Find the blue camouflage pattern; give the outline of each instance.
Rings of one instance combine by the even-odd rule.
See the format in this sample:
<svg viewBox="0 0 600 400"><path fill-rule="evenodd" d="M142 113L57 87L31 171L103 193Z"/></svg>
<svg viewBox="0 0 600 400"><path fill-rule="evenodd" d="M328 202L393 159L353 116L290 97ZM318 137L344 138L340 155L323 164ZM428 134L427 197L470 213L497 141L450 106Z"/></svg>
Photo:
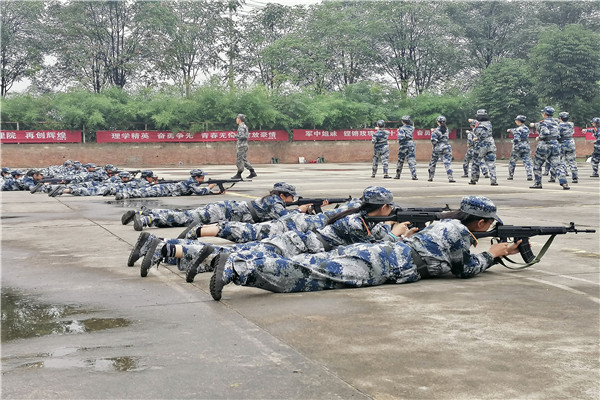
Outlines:
<svg viewBox="0 0 600 400"><path fill-rule="evenodd" d="M396 177L399 177L402 171L405 160L406 160L413 179L417 178L416 170L417 166L416 159L415 144L413 138L414 126L410 125L404 125L397 130L399 148L398 149L398 157L396 169Z"/></svg>
<svg viewBox="0 0 600 400"><path fill-rule="evenodd" d="M374 153L372 161L372 175L375 176L377 172L379 162L381 161L382 166L384 175L388 175L389 161L389 147L388 140L390 132L384 129L378 128L376 132L372 136L371 140L374 147Z"/></svg>
<svg viewBox="0 0 600 400"><path fill-rule="evenodd" d="M442 132L439 125L431 134L431 142L433 147L428 169L429 175L429 179L433 179L435 174L436 166L439 159L441 159L445 167L448 178L452 180L453 171L451 166L452 156L452 149L449 140L449 132L447 128L445 132Z"/></svg>
<svg viewBox="0 0 600 400"><path fill-rule="evenodd" d="M473 131L474 137L474 157L471 172L471 181L478 182L480 175L481 165L485 164L487 168L489 177L491 182L495 183L497 180L495 163L496 161L496 147L492 131L492 125L490 121L480 121L475 124Z"/></svg>
<svg viewBox="0 0 600 400"><path fill-rule="evenodd" d="M521 158L525 168L528 179L533 177L533 169L532 164L531 149L529 141L529 128L524 125L521 125L509 130L513 135L512 145L512 149L508 165L509 177L513 177L517 161Z"/></svg>

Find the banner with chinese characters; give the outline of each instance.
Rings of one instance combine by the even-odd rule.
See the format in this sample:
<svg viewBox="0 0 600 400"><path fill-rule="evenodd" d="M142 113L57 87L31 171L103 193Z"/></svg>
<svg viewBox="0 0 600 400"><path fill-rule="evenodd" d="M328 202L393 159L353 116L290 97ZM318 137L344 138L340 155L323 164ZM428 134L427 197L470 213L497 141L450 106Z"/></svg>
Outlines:
<svg viewBox="0 0 600 400"><path fill-rule="evenodd" d="M207 142L230 141L235 141L236 132L232 131L221 131L201 132L191 133L187 132L155 131L96 131L96 143L114 142L129 143L178 142ZM254 141L288 141L288 133L283 130L266 130L262 131L249 131L249 140Z"/></svg>
<svg viewBox="0 0 600 400"><path fill-rule="evenodd" d="M82 142L82 136L81 131L61 130L2 130L0 133L0 142L3 143L78 143Z"/></svg>
<svg viewBox="0 0 600 400"><path fill-rule="evenodd" d="M376 129L338 130L331 131L319 130L295 129L293 131L293 141L335 141L358 140L371 140L371 138ZM431 130L427 129L415 129L413 136L414 140L429 140L431 136ZM397 140L397 129L387 129L390 133L389 140ZM450 139L456 139L456 130L452 130L449 134Z"/></svg>

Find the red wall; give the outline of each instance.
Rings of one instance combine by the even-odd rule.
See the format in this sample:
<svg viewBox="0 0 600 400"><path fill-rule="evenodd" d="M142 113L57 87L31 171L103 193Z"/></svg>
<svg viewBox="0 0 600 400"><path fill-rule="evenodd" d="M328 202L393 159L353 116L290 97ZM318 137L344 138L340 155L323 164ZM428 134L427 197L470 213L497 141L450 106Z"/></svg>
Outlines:
<svg viewBox="0 0 600 400"><path fill-rule="evenodd" d="M235 142L212 142L210 143L175 143L135 144L113 143L35 144L4 144L0 145L2 166L17 167L40 167L61 164L67 159L91 162L101 165L109 163L124 167L153 167L180 165L190 166L235 163ZM342 163L347 162L370 162L373 154L372 144L367 141L330 141L326 142L253 142L249 144L248 158L250 162L258 164L269 164L273 157L279 158L279 163L298 163L298 157L304 157L308 163L322 156L326 162ZM415 141L417 160L423 162L429 160L431 153L431 143L427 141ZM576 137L577 156L582 157L592 154L594 142ZM454 159L463 160L466 149L466 141L461 139L451 140ZM498 159L504 159L510 157L511 145L510 140L496 140ZM398 147L397 143L390 142L390 162L396 162ZM533 150L536 142L531 140Z"/></svg>

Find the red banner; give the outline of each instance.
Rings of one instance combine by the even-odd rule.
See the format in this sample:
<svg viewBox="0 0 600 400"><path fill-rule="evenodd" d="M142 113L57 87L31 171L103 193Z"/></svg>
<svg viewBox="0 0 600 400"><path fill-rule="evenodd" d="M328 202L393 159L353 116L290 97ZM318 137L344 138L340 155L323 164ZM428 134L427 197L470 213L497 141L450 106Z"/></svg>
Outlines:
<svg viewBox="0 0 600 400"><path fill-rule="evenodd" d="M0 133L0 142L3 143L78 143L82 142L82 136L81 131L49 130L38 130L34 131L20 130L13 131L3 130Z"/></svg>
<svg viewBox="0 0 600 400"><path fill-rule="evenodd" d="M293 141L331 141L335 140L339 141L354 140L371 140L371 138L376 129L341 130L330 131L318 130L294 129L293 132ZM430 140L431 134L431 130L427 129L416 129L413 134L413 138L416 140ZM390 130L389 140L397 140L397 130L395 129ZM450 139L456 139L456 130L452 130L449 134Z"/></svg>
<svg viewBox="0 0 600 400"><path fill-rule="evenodd" d="M236 132L232 131L219 131L190 133L186 132L156 131L97 131L96 136L97 143L112 142L140 143L159 142L207 142L230 141L235 141ZM249 132L249 140L254 141L288 141L288 133L283 130L266 130L262 131L253 131Z"/></svg>

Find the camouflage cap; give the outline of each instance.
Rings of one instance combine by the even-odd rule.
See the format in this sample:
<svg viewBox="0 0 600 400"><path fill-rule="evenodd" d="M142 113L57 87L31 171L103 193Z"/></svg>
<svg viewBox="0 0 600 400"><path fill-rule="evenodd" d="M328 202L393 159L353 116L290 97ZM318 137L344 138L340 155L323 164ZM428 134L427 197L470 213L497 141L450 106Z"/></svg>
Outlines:
<svg viewBox="0 0 600 400"><path fill-rule="evenodd" d="M1 172L4 173L10 173L10 168L8 167L2 167Z"/></svg>
<svg viewBox="0 0 600 400"><path fill-rule="evenodd" d="M401 118L402 121L409 121L411 120L411 116L409 115L403 115Z"/></svg>
<svg viewBox="0 0 600 400"><path fill-rule="evenodd" d="M154 177L154 175L153 171L149 170L145 170L141 171L141 177L143 178L150 177L150 178Z"/></svg>
<svg viewBox="0 0 600 400"><path fill-rule="evenodd" d="M596 117L592 119L591 122L591 123L596 124L600 124L600 118L598 117Z"/></svg>
<svg viewBox="0 0 600 400"><path fill-rule="evenodd" d="M542 113L546 114L550 116L553 116L555 112L555 110L554 108L550 106L546 106L541 110L541 114Z"/></svg>
<svg viewBox="0 0 600 400"><path fill-rule="evenodd" d="M104 167L105 170L108 171L115 171L118 169L112 164L106 164Z"/></svg>
<svg viewBox="0 0 600 400"><path fill-rule="evenodd" d="M69 159L65 161L64 161L63 165L65 166L68 165L72 165L73 163L73 161Z"/></svg>
<svg viewBox="0 0 600 400"><path fill-rule="evenodd" d="M503 223L496 213L497 209L494 203L489 199L485 197L481 196L464 196L461 202L460 210L468 214L484 218L493 218L501 224Z"/></svg>
<svg viewBox="0 0 600 400"><path fill-rule="evenodd" d="M118 173L118 176L121 178L131 178L132 176L130 172L126 171L122 171Z"/></svg>
<svg viewBox="0 0 600 400"><path fill-rule="evenodd" d="M96 164L94 163L85 163L87 164L83 165L83 167L88 168L95 168L93 169L97 168Z"/></svg>
<svg viewBox="0 0 600 400"><path fill-rule="evenodd" d="M197 168L190 171L190 175L193 177L198 177L208 175L202 170L198 168Z"/></svg>
<svg viewBox="0 0 600 400"><path fill-rule="evenodd" d="M273 190L284 193L287 193L295 197L297 195L295 186L292 185L284 182L279 182L274 184L273 189Z"/></svg>
<svg viewBox="0 0 600 400"><path fill-rule="evenodd" d="M393 204L393 196L392 192L385 188L377 186L371 186L366 188L363 192L361 199L364 203L375 204Z"/></svg>
<svg viewBox="0 0 600 400"><path fill-rule="evenodd" d="M21 170L17 169L15 169L10 172L13 177L19 175L23 175L23 172Z"/></svg>

